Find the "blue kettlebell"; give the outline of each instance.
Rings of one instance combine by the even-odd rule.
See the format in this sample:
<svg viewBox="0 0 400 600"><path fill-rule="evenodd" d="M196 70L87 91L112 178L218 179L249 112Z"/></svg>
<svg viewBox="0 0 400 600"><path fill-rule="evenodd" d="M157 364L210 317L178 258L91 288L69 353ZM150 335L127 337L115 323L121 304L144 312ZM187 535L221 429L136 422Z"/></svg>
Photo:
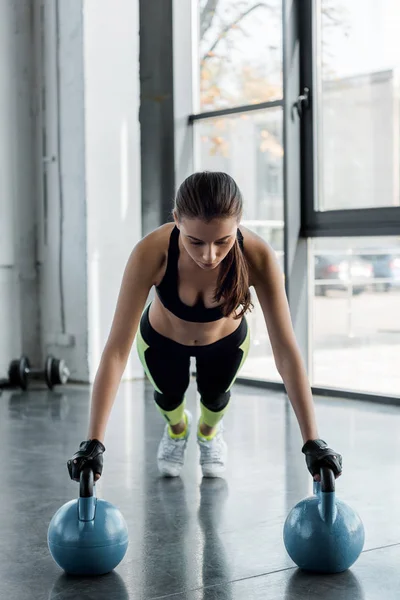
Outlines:
<svg viewBox="0 0 400 600"><path fill-rule="evenodd" d="M345 503L337 499L335 495L335 477L333 471L327 467L320 470L321 482L314 482L314 495L299 502L290 512L284 524L283 536L286 549L289 555L299 568L306 571L325 573L337 573L347 570L358 558L363 548L365 535L362 521L356 512Z"/></svg>
<svg viewBox="0 0 400 600"><path fill-rule="evenodd" d="M65 572L75 575L100 575L108 573L116 567L124 557L128 546L128 529L121 512L112 504L95 496L93 470L89 467L85 467L80 474L80 489L79 498L63 505L54 515L49 525L47 539L50 552L54 560Z"/></svg>

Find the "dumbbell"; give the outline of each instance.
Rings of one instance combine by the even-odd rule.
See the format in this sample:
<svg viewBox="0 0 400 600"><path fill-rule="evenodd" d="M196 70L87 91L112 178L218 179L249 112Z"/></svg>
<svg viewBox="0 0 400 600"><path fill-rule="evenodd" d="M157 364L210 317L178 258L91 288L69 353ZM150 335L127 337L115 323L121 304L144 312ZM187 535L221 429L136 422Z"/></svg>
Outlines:
<svg viewBox="0 0 400 600"><path fill-rule="evenodd" d="M19 387L26 391L30 378L35 379L40 379L44 378L49 389L52 389L54 385L62 384L63 385L68 381L70 373L63 359L59 360L50 355L46 358L44 370L31 368L29 360L26 356L22 356L20 359L14 360L10 363L8 374L10 385Z"/></svg>

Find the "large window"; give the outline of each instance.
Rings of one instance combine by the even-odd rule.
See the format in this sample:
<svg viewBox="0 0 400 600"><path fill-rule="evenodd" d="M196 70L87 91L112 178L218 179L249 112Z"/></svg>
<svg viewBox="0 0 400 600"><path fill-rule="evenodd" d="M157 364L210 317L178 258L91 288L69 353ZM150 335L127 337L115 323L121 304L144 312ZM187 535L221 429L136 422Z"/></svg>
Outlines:
<svg viewBox="0 0 400 600"><path fill-rule="evenodd" d="M189 121L194 129L194 169L223 170L233 175L243 192L246 206L243 222L273 246L283 271L286 258L286 283L295 329L306 360L311 357L310 378L313 386L399 396L400 321L397 314L400 304L400 85L400 2L393 0L295 0L283 14L281 0L198 0L197 60L195 66L195 110ZM240 375L257 380L279 380L261 308L254 297L255 309L249 316L252 340L251 351Z"/></svg>
<svg viewBox="0 0 400 600"><path fill-rule="evenodd" d="M317 24L319 53L318 76L318 91L319 105L316 113L319 148L318 170L320 182L318 202L318 210L330 210L392 206L400 205L400 14L400 2L396 0L349 0L344 1L321 0L315 4L321 8L317 15Z"/></svg>

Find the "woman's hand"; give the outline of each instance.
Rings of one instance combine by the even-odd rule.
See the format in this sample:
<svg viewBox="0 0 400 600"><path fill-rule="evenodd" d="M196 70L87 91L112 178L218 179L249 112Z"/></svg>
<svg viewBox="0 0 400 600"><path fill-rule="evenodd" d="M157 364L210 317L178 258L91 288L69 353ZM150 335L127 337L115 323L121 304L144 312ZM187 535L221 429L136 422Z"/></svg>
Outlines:
<svg viewBox="0 0 400 600"><path fill-rule="evenodd" d="M96 481L101 477L103 466L103 453L106 451L104 446L98 439L94 439L81 442L80 448L67 463L68 471L72 480L80 482L80 473L85 466L89 466L92 468L94 475L94 480Z"/></svg>
<svg viewBox="0 0 400 600"><path fill-rule="evenodd" d="M327 446L326 442L320 439L308 440L303 446L302 451L305 455L308 469L315 481L320 481L320 471L321 467L326 467L331 468L336 478L342 474L342 456Z"/></svg>

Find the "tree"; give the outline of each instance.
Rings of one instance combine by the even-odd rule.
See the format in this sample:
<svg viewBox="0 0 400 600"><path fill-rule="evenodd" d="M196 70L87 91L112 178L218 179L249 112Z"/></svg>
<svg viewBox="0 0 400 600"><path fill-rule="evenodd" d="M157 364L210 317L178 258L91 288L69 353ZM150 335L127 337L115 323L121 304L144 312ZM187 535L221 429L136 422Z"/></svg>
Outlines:
<svg viewBox="0 0 400 600"><path fill-rule="evenodd" d="M282 4L281 0L258 1L254 0L237 0L233 2L225 0L200 0L199 6L200 22L199 30L200 40L199 56L200 60L200 103L203 109L211 109L219 106L262 102L282 96L282 82L265 75L265 63L272 58L263 54L258 65L241 60L240 65L234 65L237 79L241 82L243 88L233 93L221 85L228 69L232 69L229 59L230 50L234 50L244 37L250 37L245 25L250 15L265 23L272 20L280 30ZM335 0L322 0L322 25L324 34L323 45L323 76L331 74L329 39L331 31L341 29L344 35L348 34L346 19L346 8ZM273 39L270 48L279 53L281 49L280 41L278 47ZM281 56L276 56L276 67L281 71Z"/></svg>
<svg viewBox="0 0 400 600"><path fill-rule="evenodd" d="M211 110L228 106L252 104L282 97L281 64L280 56L275 59L275 75L268 74L268 70L262 62L267 58L262 51L256 61L236 56L232 58L243 46L243 40L251 36L251 25L255 23L254 16L260 21L266 22L266 12L269 20L273 19L277 29L281 27L281 17L277 0L262 1L248 0L238 0L231 2L224 0L202 0L199 7L200 15L199 33L200 81L200 103L203 110ZM230 148L229 141L238 122L238 118L228 119L221 118L208 123L203 129L204 134L203 141L208 144L210 155L229 156ZM258 138L257 143L261 152L269 152L281 158L283 151L281 142L261 124L254 133ZM274 49L280 52L279 39ZM249 119L245 114L240 119Z"/></svg>
<svg viewBox="0 0 400 600"><path fill-rule="evenodd" d="M230 57L231 53L239 49L242 41L249 33L246 29L246 25L249 21L249 17L266 10L278 24L279 12L276 7L276 0L265 2L250 0L237 0L231 3L224 0L207 0L200 3L200 46L199 50L200 58L200 101L203 109L208 109L236 104L254 103L268 99L272 95L277 95L276 84L272 90L267 90L271 84L262 72L261 57L259 65L243 60L232 64ZM229 77L231 85L224 85L224 80ZM281 86L277 96L281 96ZM232 85L235 78L236 85Z"/></svg>
<svg viewBox="0 0 400 600"><path fill-rule="evenodd" d="M266 0L262 1L250 0L199 0L199 16L200 104L203 111L237 105L253 104L281 98L283 93L282 82L281 42L278 36L271 40L266 39L258 60L254 56L251 61L245 58L237 59L238 52L244 38L251 38L252 32L246 26L260 22L274 24L268 31L280 31L282 15L282 0ZM335 0L322 0L322 16L324 32L328 34L331 28L337 28L345 23L345 11ZM222 119L214 123L216 131L207 138L212 141L211 154L229 155L229 146L224 135L227 128ZM281 144L264 129L260 133L260 151L271 152L276 156L282 154ZM329 73L329 59L324 66L324 72ZM236 53L236 60L231 60L231 56ZM324 56L329 58L329 52L323 52ZM271 144L266 143L267 138Z"/></svg>

